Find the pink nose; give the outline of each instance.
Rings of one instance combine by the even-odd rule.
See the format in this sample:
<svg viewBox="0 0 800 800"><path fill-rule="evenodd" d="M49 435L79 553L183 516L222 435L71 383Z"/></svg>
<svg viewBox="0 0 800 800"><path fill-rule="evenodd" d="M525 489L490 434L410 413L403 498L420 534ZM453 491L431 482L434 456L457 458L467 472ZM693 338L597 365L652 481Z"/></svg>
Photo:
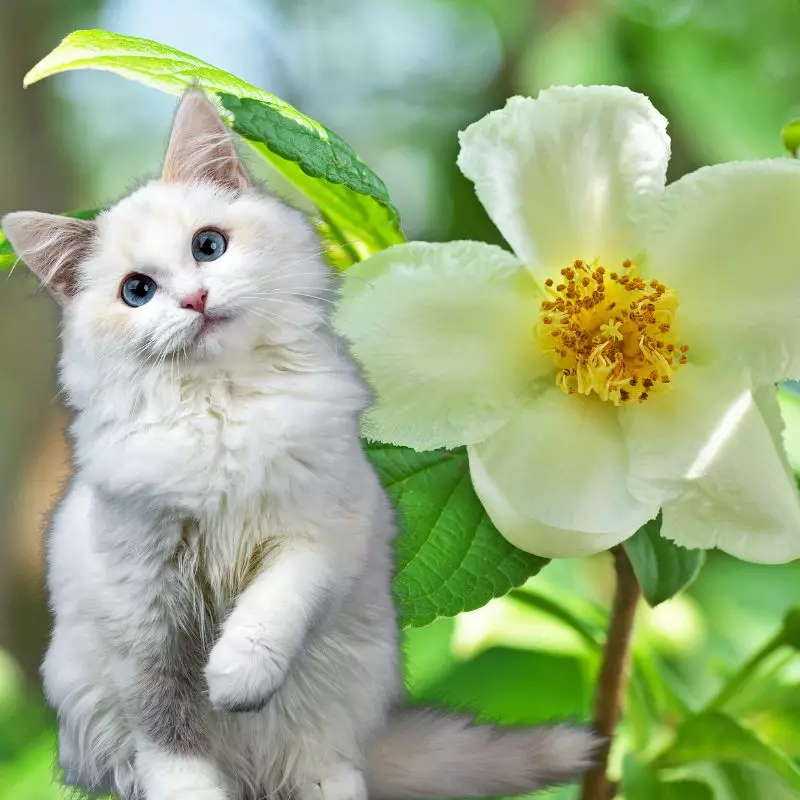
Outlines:
<svg viewBox="0 0 800 800"><path fill-rule="evenodd" d="M202 290L197 290L197 291L185 297L184 298L181 303L181 308L194 310L199 313L203 313L205 308L208 291Z"/></svg>

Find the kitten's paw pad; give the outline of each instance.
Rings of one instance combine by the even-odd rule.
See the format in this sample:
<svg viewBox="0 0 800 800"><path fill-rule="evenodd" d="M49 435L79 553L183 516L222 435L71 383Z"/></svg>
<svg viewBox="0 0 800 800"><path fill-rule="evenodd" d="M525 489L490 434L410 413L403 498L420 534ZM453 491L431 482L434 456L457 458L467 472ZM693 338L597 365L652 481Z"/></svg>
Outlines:
<svg viewBox="0 0 800 800"><path fill-rule="evenodd" d="M349 765L341 765L328 772L317 781L312 782L301 788L298 792L299 800L367 800L367 790L363 775L360 771Z"/></svg>
<svg viewBox="0 0 800 800"><path fill-rule="evenodd" d="M206 669L206 677L211 705L215 710L230 712L250 712L262 710L285 679L288 661L280 658L279 654L256 642L252 638L223 635L212 649Z"/></svg>

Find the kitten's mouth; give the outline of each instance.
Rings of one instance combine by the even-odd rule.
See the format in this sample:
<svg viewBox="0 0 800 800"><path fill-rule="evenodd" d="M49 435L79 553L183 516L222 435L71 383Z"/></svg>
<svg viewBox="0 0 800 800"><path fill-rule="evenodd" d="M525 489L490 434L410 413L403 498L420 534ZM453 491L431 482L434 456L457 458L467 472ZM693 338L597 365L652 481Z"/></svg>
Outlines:
<svg viewBox="0 0 800 800"><path fill-rule="evenodd" d="M196 343L204 339L224 325L233 318L229 315L221 315L203 314L200 320L200 324L194 338Z"/></svg>

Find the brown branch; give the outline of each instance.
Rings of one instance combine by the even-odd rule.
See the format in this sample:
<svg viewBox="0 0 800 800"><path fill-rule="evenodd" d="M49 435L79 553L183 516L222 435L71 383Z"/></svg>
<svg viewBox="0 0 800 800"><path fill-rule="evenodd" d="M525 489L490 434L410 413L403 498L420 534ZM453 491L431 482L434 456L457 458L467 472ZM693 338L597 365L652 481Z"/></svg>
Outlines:
<svg viewBox="0 0 800 800"><path fill-rule="evenodd" d="M594 717L594 726L597 732L608 740L608 745L603 751L596 767L586 775L580 800L609 800L615 791L606 775L610 743L619 720L628 679L631 643L634 620L641 589L630 562L622 546L612 548L617 582L608 635L604 651L603 661L596 689Z"/></svg>

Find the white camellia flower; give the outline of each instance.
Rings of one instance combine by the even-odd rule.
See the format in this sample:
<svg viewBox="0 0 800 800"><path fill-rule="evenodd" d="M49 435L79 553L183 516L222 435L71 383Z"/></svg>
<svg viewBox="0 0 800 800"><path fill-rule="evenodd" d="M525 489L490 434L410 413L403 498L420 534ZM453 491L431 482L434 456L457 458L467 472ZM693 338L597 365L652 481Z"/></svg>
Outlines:
<svg viewBox="0 0 800 800"><path fill-rule="evenodd" d="M516 255L480 242L410 243L381 252L346 273L337 321L376 392L376 404L364 419L367 437L423 450L467 444L473 485L497 528L517 547L545 557L569 557L602 551L622 541L663 510L662 535L689 548L718 548L753 562L784 562L800 556L800 497L784 453L775 382L800 375L800 164L789 159L727 164L702 169L665 187L669 149L666 122L645 97L620 87L576 87L545 90L536 99L516 98L462 132L459 165Z"/></svg>

